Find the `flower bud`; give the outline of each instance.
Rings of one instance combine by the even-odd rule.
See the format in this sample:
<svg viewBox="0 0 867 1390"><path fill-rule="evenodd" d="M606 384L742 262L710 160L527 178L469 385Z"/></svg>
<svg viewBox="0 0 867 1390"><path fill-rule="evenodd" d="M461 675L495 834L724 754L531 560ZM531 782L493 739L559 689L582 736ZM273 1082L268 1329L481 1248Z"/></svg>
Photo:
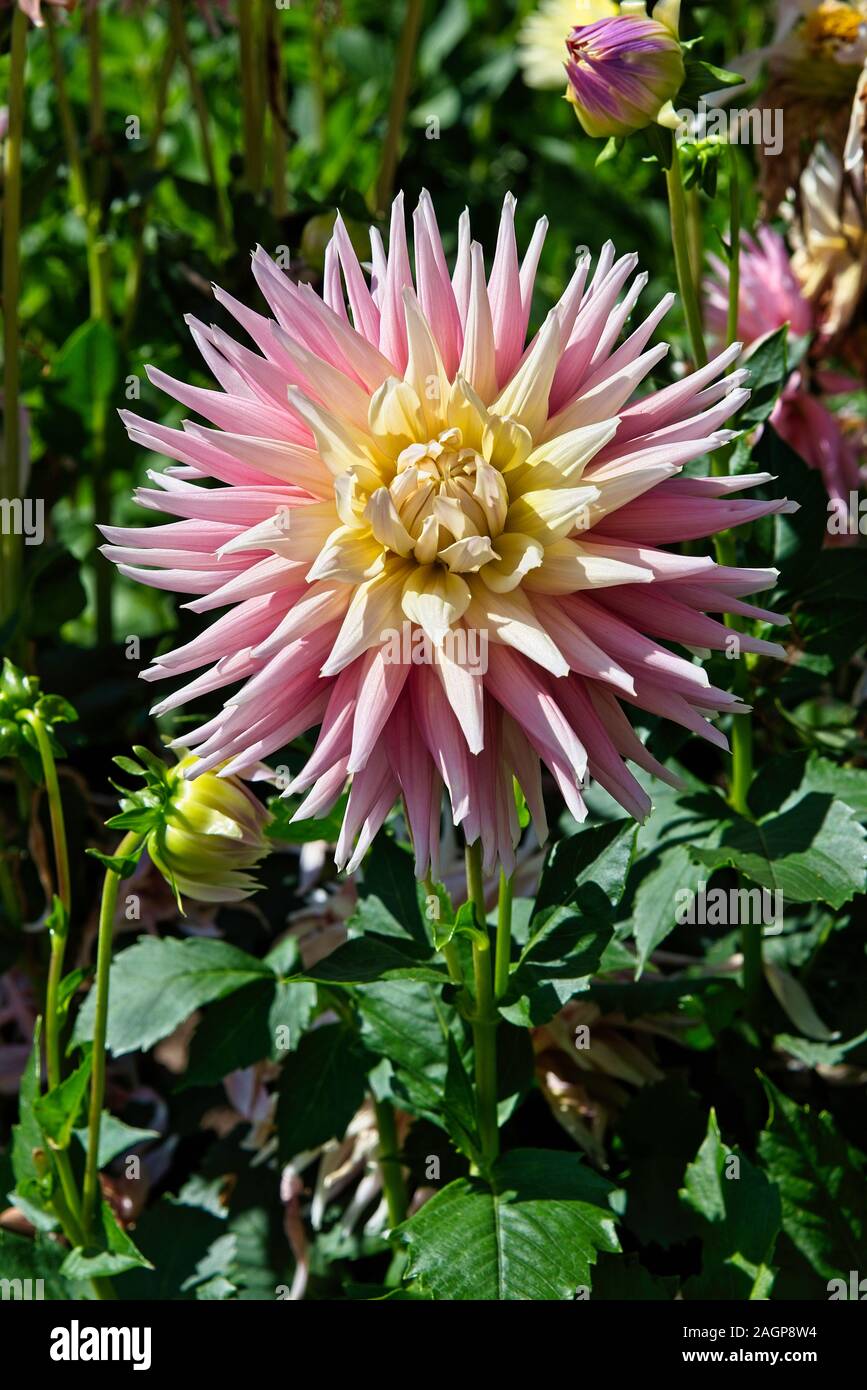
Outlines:
<svg viewBox="0 0 867 1390"><path fill-rule="evenodd" d="M271 815L238 777L222 778L212 771L189 777L199 759L187 754L176 766L170 768L143 748L134 749L143 766L128 759L115 759L124 770L145 778L145 789L128 795L122 801L122 814L107 823L113 827L132 829L142 835L152 862L177 894L205 902L238 902L251 895L259 886L250 873L267 854L271 846L263 831Z"/></svg>
<svg viewBox="0 0 867 1390"><path fill-rule="evenodd" d="M584 130L592 137L624 137L655 122L677 124L671 103L685 80L683 53L677 34L677 4L662 0L649 18L642 4L623 4L619 15L574 28L566 41L568 89L566 93Z"/></svg>

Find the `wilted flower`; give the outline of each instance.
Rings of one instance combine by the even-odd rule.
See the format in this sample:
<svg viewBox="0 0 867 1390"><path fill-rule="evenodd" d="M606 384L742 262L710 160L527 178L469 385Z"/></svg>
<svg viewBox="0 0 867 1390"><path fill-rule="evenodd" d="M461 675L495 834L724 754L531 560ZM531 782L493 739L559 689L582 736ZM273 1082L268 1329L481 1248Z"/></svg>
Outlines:
<svg viewBox="0 0 867 1390"><path fill-rule="evenodd" d="M657 121L675 128L679 122L672 103L686 76L678 31L679 0L659 0L649 18L642 3L621 5L619 15L575 28L566 38L568 87L566 93L584 130L592 137L619 137L628 135Z"/></svg>
<svg viewBox="0 0 867 1390"><path fill-rule="evenodd" d="M781 113L784 142L782 156L766 154L761 144L756 148L763 192L769 209L775 210L783 200L789 188L797 184L812 146L821 137L835 155L842 155L848 138L849 150L863 133L858 129L856 93L867 59L867 0L780 0L774 37L770 45L747 55L732 65L748 79L755 79L764 67L767 72L767 86L758 105Z"/></svg>
<svg viewBox="0 0 867 1390"><path fill-rule="evenodd" d="M541 841L547 836L539 770L544 762L577 820L587 815L580 789L588 772L634 816L645 818L651 802L622 759L672 779L635 737L620 700L668 718L724 748L727 740L704 716L743 707L656 639L725 650L730 630L707 611L775 620L741 598L774 582L774 571L719 568L709 557L673 555L659 545L697 539L791 505L734 497L766 476L680 477L684 465L732 439L722 425L746 400L737 344L691 375L629 403L668 347L646 347L673 297L669 296L618 345L647 277L633 280L638 257L604 247L592 281L583 258L560 301L525 348L535 273L547 226L540 221L522 264L517 257L513 198L505 201L490 277L464 213L453 276L448 271L431 199L423 193L415 217L415 282L409 263L401 197L393 206L388 254L374 231L369 286L340 219L326 257L323 298L284 276L261 249L253 257L254 274L275 316L269 320L218 289L217 297L248 331L262 356L192 319L190 329L222 391L192 387L153 370L150 379L219 427L174 430L125 414L132 439L181 462L137 494L142 505L182 519L146 531L105 527L106 552L129 578L190 594L193 611L227 610L206 633L159 658L148 680L208 669L156 706L157 714L229 685L240 686L217 715L179 739L201 759L190 771L230 777L319 724L315 751L284 794L310 789L296 817L323 816L352 781L336 858L355 867L402 794L421 875L436 869L443 785L468 842L482 841L486 872L499 860L510 872L519 835L512 777L521 785ZM412 660L396 633L425 638L426 660ZM741 650L780 655L781 647L740 633Z"/></svg>
<svg viewBox="0 0 867 1390"><path fill-rule="evenodd" d="M859 317L867 283L867 203L863 171L858 169L847 173L838 159L822 144L814 150L801 179L797 204L798 214L792 223L792 238L795 248L792 264L804 294L814 305L820 331L826 338L835 339Z"/></svg>
<svg viewBox="0 0 867 1390"><path fill-rule="evenodd" d="M821 398L827 374L811 370L807 358L792 372L770 418L771 425L784 440L812 466L821 472L829 497L848 501L850 492L859 488L860 472L857 448L846 436L838 420ZM748 347L788 323L793 334L803 336L815 329L815 310L801 290L783 237L771 227L761 226L755 240L745 234L741 239L738 332ZM709 257L714 274L706 284L707 323L711 335L722 343L725 339L728 304L729 268L719 257ZM852 382L849 389L857 389L858 382Z"/></svg>
<svg viewBox="0 0 867 1390"><path fill-rule="evenodd" d="M145 778L145 789L124 795L121 813L107 823L113 827L140 832L151 860L177 894L204 902L238 902L251 895L259 886L250 874L271 848L264 832L270 814L238 777L223 778L207 772L190 780L188 774L196 770L197 759L190 755L171 768L143 748L135 748L140 763L124 758L115 759L125 772Z"/></svg>

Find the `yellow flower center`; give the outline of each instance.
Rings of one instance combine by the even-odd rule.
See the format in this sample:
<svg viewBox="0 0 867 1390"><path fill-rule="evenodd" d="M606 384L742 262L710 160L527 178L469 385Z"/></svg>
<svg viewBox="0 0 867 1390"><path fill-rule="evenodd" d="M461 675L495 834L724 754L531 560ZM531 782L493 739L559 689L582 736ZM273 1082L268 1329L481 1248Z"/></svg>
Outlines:
<svg viewBox="0 0 867 1390"><path fill-rule="evenodd" d="M823 50L845 44L852 44L857 40L861 27L864 22L864 16L847 4L842 3L838 0L823 0L816 10L807 16L804 22L804 38L807 45L816 56L823 56Z"/></svg>

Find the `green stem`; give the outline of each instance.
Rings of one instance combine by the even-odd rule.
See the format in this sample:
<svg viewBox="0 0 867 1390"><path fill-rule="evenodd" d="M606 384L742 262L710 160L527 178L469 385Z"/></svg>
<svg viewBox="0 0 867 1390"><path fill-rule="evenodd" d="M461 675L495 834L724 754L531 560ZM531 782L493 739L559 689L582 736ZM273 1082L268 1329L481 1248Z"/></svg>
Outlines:
<svg viewBox="0 0 867 1390"><path fill-rule="evenodd" d="M87 214L88 200L87 183L81 156L79 141L65 80L65 74L57 36L55 12L49 5L44 15L53 69L60 122L69 169L71 198L73 210L84 219Z"/></svg>
<svg viewBox="0 0 867 1390"><path fill-rule="evenodd" d="M498 906L495 969L495 994L497 1001L501 1000L508 991L511 957L511 926L513 891L513 878L506 875L502 869L500 874Z"/></svg>
<svg viewBox="0 0 867 1390"><path fill-rule="evenodd" d="M267 7L266 30L266 68L271 116L271 156L272 214L278 222L286 216L288 209L286 161L288 150L288 133L286 89L278 11L273 3Z"/></svg>
<svg viewBox="0 0 867 1390"><path fill-rule="evenodd" d="M145 253L145 237L148 215L151 205L151 198L145 198L140 209L132 257L127 273L124 293L125 305L121 334L122 346L127 346L136 317L141 294ZM178 54L171 32L167 40L158 78L155 103L155 121L149 144L149 166L153 171L157 166L160 141L165 125L170 80Z"/></svg>
<svg viewBox="0 0 867 1390"><path fill-rule="evenodd" d="M486 924L480 840L466 847L466 869L468 896L474 906L479 935L473 940L473 958L475 993L475 1007L472 1019L474 1045L477 1110L482 1157L489 1168L499 1154L499 1138L497 1100L496 1032L499 1018L494 998L490 944Z"/></svg>
<svg viewBox="0 0 867 1390"><path fill-rule="evenodd" d="M397 56L396 66L392 85L386 132L375 193L375 210L379 215L385 213L391 201L399 154L399 149L408 99L410 91L423 9L423 0L408 0Z"/></svg>
<svg viewBox="0 0 867 1390"><path fill-rule="evenodd" d="M743 959L743 972L742 976L745 999L745 1012L747 1017L755 1026L759 1023L763 977L763 929L761 924L743 923L741 933L741 944Z"/></svg>
<svg viewBox="0 0 867 1390"><path fill-rule="evenodd" d="M736 146L729 144L729 166L730 170L729 185L730 210L729 247L729 284L727 326L727 344L732 344L738 339L739 318L741 211ZM728 369L733 370L734 364Z"/></svg>
<svg viewBox="0 0 867 1390"><path fill-rule="evenodd" d="M394 1109L390 1101L373 1099L379 1136L378 1161L387 1208L390 1228L394 1229L405 1220L408 1207L408 1200L399 1150Z"/></svg>
<svg viewBox="0 0 867 1390"><path fill-rule="evenodd" d="M50 1087L56 1087L61 1081L59 991L62 978L69 913L71 909L71 887L64 815L55 761L49 736L37 712L29 711L26 717L36 736L47 793L54 853L57 893L63 907L63 919L51 933L50 959L46 995L45 1018L45 1038L48 1081Z"/></svg>
<svg viewBox="0 0 867 1390"><path fill-rule="evenodd" d="M185 26L182 0L171 0L171 22L174 41L186 70L198 123L203 157L209 181L215 192L216 204L216 218L220 241L226 245L228 223L225 208L225 192L218 178L211 137L208 109L203 90L197 74Z"/></svg>
<svg viewBox="0 0 867 1390"><path fill-rule="evenodd" d="M112 952L114 921L120 878L112 869L106 869L99 919L95 992L95 1008L92 1053L93 1060L88 1121L88 1139L83 1191L82 1224L85 1241L89 1237L97 1198L99 1165L98 1160L102 1109L104 1100L106 1065L105 1054L108 1007L109 977ZM140 844L141 836L132 830L122 840L116 851L117 856L124 857L134 852Z"/></svg>
<svg viewBox="0 0 867 1390"><path fill-rule="evenodd" d="M701 285L703 266L703 247L702 224L700 194L697 186L693 186L686 193L687 226L689 242L690 263L694 284Z"/></svg>
<svg viewBox="0 0 867 1390"><path fill-rule="evenodd" d="M19 408L20 382L19 337L20 251L23 131L24 123L26 47L28 20L17 6L12 21L8 102L8 127L5 141L4 178L2 273L4 365L3 372L4 398L3 415L4 437L0 497L11 502L20 496L20 431ZM7 534L0 534L0 618L13 613L16 605L22 542L13 525Z"/></svg>
<svg viewBox="0 0 867 1390"><path fill-rule="evenodd" d="M708 358L703 333L700 305L690 263L689 241L686 220L686 207L679 155L676 144L673 149L670 167L665 171L669 205L673 248L679 289L691 342L694 361L699 368L707 364Z"/></svg>
<svg viewBox="0 0 867 1390"><path fill-rule="evenodd" d="M257 0L240 0L238 14L242 108L244 140L244 172L246 185L256 197L261 196L264 178L264 113L261 50L261 6Z"/></svg>

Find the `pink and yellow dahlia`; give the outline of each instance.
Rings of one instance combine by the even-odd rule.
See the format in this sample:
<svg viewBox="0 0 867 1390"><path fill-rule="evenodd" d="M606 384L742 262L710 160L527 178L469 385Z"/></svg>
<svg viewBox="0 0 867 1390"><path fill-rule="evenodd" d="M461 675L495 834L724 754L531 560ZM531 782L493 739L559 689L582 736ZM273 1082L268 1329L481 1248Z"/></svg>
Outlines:
<svg viewBox="0 0 867 1390"><path fill-rule="evenodd" d="M296 816L322 816L352 783L336 855L341 866L355 867L400 796L415 843L417 873L436 872L443 789L468 842L482 841L486 869L513 867L518 836L512 777L523 790L541 840L547 835L540 768L547 767L575 818L585 819L582 786L589 773L633 816L645 818L651 802L623 759L671 781L633 732L624 704L662 715L723 748L727 741L707 717L743 708L728 692L712 687L700 666L662 645L723 649L730 631L711 611L776 620L742 598L773 583L774 571L734 569L662 549L791 506L736 497L765 476L682 477L683 466L731 439L723 424L747 398L735 346L666 389L636 392L669 349L648 344L672 296L620 340L647 277L633 278L638 258L604 246L592 278L583 258L558 304L527 344L533 284L547 226L543 218L519 261L511 196L506 198L491 270L462 215L454 268L448 268L430 197L423 193L414 217L414 272L410 261L401 196L393 204L388 251L374 232L368 280L339 217L326 255L323 294L287 278L259 248L252 269L273 318L215 291L259 351L191 318L190 330L221 390L194 388L153 369L150 380L217 428L186 422L180 431L125 414L132 439L179 462L137 493L140 504L180 519L147 531L106 527L107 553L128 577L189 594L195 613L225 610L203 634L158 658L147 680L201 672L155 708L160 714L216 690L235 687L218 714L177 741L197 753L196 772L240 773L318 725L314 752L286 793L308 792ZM778 645L740 634L742 650L779 655Z"/></svg>

